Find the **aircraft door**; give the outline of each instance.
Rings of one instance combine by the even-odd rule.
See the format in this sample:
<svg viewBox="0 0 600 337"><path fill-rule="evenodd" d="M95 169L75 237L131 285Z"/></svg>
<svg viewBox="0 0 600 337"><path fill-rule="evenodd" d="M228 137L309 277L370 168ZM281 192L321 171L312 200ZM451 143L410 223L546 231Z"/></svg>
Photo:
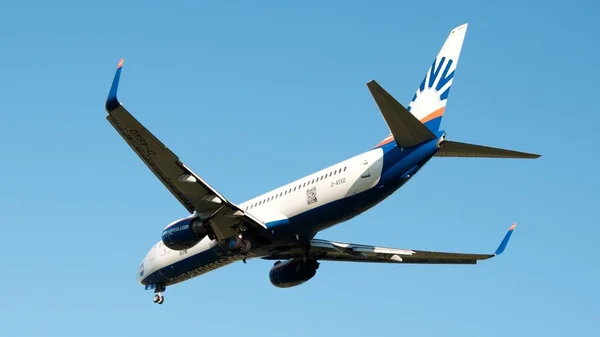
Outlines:
<svg viewBox="0 0 600 337"><path fill-rule="evenodd" d="M376 185L379 179L383 165L383 154L381 150L373 150L364 154L354 163L355 167L352 174L353 183L348 194L355 194L360 193ZM357 168L360 172L355 172Z"/></svg>
<svg viewBox="0 0 600 337"><path fill-rule="evenodd" d="M370 159L366 158L362 161L360 170L361 174L360 177L363 178L367 178L371 176L369 160Z"/></svg>

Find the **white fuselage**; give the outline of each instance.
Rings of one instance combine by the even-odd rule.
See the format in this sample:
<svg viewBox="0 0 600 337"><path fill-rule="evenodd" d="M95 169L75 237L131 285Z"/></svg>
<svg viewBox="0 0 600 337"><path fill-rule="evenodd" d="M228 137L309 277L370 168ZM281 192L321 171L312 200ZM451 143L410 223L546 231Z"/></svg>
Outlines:
<svg viewBox="0 0 600 337"><path fill-rule="evenodd" d="M358 155L299 179L239 204L240 208L267 224L285 221L321 206L361 193L377 185L381 176L383 164L383 151L380 147ZM142 264L143 272L138 273L138 281L142 281L143 277L208 250L216 246L217 242L206 237L192 248L182 251L171 250L160 241L153 246L144 259ZM245 256L235 256L228 259L219 259L209 264L198 265L193 272L186 272L186 276L182 276L177 282L196 276L243 258ZM251 253L247 257L257 256Z"/></svg>

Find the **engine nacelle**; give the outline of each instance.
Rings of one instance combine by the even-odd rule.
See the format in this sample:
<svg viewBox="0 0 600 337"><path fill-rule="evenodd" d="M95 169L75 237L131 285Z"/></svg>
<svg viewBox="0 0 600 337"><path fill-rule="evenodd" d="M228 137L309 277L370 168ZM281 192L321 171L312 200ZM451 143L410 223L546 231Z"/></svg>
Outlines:
<svg viewBox="0 0 600 337"><path fill-rule="evenodd" d="M269 273L269 277L272 284L277 287L284 288L296 286L305 282L314 277L319 266L318 262L314 260L308 260L305 262L301 259L293 259L286 262L277 261L270 271Z"/></svg>
<svg viewBox="0 0 600 337"><path fill-rule="evenodd" d="M206 236L210 227L208 223L198 218L186 218L175 222L163 230L162 237L162 242L169 248L175 250L183 250L188 249L194 246Z"/></svg>

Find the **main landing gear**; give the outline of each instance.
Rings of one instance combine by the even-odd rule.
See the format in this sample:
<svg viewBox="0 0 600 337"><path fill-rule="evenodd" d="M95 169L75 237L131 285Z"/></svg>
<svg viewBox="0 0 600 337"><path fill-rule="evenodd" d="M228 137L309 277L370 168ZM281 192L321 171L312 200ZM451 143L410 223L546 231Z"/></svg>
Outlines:
<svg viewBox="0 0 600 337"><path fill-rule="evenodd" d="M157 285L155 289L155 294L153 298L153 302L158 304L162 304L164 301L164 297L162 293L166 290L166 287Z"/></svg>
<svg viewBox="0 0 600 337"><path fill-rule="evenodd" d="M310 243L306 244L302 244L300 248L301 248L303 257L302 258L303 262L307 262L310 258L310 251L311 247Z"/></svg>
<svg viewBox="0 0 600 337"><path fill-rule="evenodd" d="M237 250L239 253L244 254L244 255L249 253L251 249L251 242L248 240L243 239L238 236L234 236L229 240L228 247L230 250L235 251Z"/></svg>

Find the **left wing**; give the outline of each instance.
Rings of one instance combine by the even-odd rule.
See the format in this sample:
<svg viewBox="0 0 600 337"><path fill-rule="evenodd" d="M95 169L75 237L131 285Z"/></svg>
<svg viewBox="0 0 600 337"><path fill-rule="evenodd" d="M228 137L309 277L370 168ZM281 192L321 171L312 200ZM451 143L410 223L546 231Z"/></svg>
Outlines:
<svg viewBox="0 0 600 337"><path fill-rule="evenodd" d="M311 240L311 246L310 251L311 257L317 260L334 261L359 262L396 263L421 264L475 264L480 260L485 260L501 254L504 250L517 224L513 224L496 250L494 254L475 254L455 253L427 251L389 248L345 243L316 239ZM274 254L263 258L267 260L283 260L303 257L302 250L298 247L292 247L290 250Z"/></svg>
<svg viewBox="0 0 600 337"><path fill-rule="evenodd" d="M222 240L234 236L240 231L258 227L267 228L263 223L229 201L180 161L178 157L128 112L117 99L117 92L123 61L122 58L118 64L117 70L106 103L107 119L140 158L173 195L177 198L190 213L196 213L202 217L211 219L210 223L216 238Z"/></svg>

